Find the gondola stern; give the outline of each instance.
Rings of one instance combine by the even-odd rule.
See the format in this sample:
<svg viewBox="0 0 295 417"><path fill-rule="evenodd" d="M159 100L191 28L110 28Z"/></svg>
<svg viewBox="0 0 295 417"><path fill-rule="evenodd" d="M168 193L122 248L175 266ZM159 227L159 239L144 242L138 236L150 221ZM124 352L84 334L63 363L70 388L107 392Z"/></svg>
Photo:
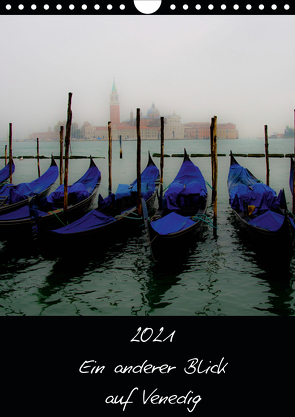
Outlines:
<svg viewBox="0 0 295 417"><path fill-rule="evenodd" d="M142 211L143 219L144 223L143 236L145 240L144 245L147 249L148 253L148 255L154 262L157 260L155 260L152 248L152 246L150 234L150 221L149 219L147 206L145 201L142 197L141 201L142 207Z"/></svg>
<svg viewBox="0 0 295 417"><path fill-rule="evenodd" d="M56 166L57 168L57 164L54 158L53 153L51 155L51 163L50 167L55 167Z"/></svg>
<svg viewBox="0 0 295 417"><path fill-rule="evenodd" d="M147 166L154 166L156 165L153 160L151 156L150 151L148 151L148 161Z"/></svg>
<svg viewBox="0 0 295 417"><path fill-rule="evenodd" d="M238 163L233 155L232 150L230 150L230 166L238 164L236 165L239 165L239 163Z"/></svg>
<svg viewBox="0 0 295 417"><path fill-rule="evenodd" d="M184 157L183 162L187 161L191 161L188 154L186 150L186 148L184 148Z"/></svg>

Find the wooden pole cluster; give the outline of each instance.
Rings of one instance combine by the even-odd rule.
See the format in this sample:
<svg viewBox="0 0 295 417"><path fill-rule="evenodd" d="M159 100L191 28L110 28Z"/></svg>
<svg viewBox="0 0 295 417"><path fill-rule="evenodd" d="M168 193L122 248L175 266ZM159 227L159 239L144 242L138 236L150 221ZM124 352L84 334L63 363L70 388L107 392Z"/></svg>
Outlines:
<svg viewBox="0 0 295 417"><path fill-rule="evenodd" d="M64 126L60 126L60 185L62 184L63 172L63 142L64 130Z"/></svg>
<svg viewBox="0 0 295 417"><path fill-rule="evenodd" d="M266 125L264 126L265 132L265 147L266 165L266 185L269 186L270 169L269 166L269 154L268 137L268 126Z"/></svg>
<svg viewBox="0 0 295 417"><path fill-rule="evenodd" d="M120 159L122 159L122 136L121 135L119 136L120 142Z"/></svg>
<svg viewBox="0 0 295 417"><path fill-rule="evenodd" d="M293 162L294 160L293 169L293 186L292 203L292 212L295 216L295 171L294 173L295 169L295 109L294 112L294 153Z"/></svg>
<svg viewBox="0 0 295 417"><path fill-rule="evenodd" d="M137 132L137 203L138 215L141 216L142 214L141 193L141 142L140 121L140 110L138 107L137 112L136 120Z"/></svg>
<svg viewBox="0 0 295 417"><path fill-rule="evenodd" d="M38 173L38 177L40 177L40 168L39 153L39 138L37 138L37 161Z"/></svg>
<svg viewBox="0 0 295 417"><path fill-rule="evenodd" d="M109 142L108 155L108 159L109 177L109 187L108 185L109 194L111 194L112 190L112 138L111 125L111 121L109 121L108 124L108 136Z"/></svg>
<svg viewBox="0 0 295 417"><path fill-rule="evenodd" d="M12 184L12 123L9 123L9 170L10 184Z"/></svg>
<svg viewBox="0 0 295 417"><path fill-rule="evenodd" d="M218 170L217 147L217 116L213 116L215 117L211 119L210 133L211 145L211 156L212 178L212 193L213 215L213 234L216 238L217 231L216 233L217 227L217 184Z"/></svg>
<svg viewBox="0 0 295 417"><path fill-rule="evenodd" d="M160 118L161 124L161 151L160 170L160 201L161 207L159 208L162 208L163 188L163 184L164 168L164 117L162 117Z"/></svg>
<svg viewBox="0 0 295 417"><path fill-rule="evenodd" d="M67 212L68 200L68 175L69 157L69 153L70 141L71 131L72 113L71 106L72 94L70 91L68 98L68 103L67 120L65 138L65 162L64 183L64 212Z"/></svg>

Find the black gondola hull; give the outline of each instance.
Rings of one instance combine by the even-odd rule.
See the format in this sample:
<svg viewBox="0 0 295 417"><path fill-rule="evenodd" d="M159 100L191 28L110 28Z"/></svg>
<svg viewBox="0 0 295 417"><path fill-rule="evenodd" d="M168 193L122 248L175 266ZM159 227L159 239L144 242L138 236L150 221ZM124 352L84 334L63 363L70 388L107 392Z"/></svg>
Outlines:
<svg viewBox="0 0 295 417"><path fill-rule="evenodd" d="M274 232L251 225L249 225L247 221L243 219L241 215L234 210L232 210L238 225L241 231L249 243L257 250L262 253L272 253L285 254L288 256L292 254L293 250L293 243L295 235L294 230L287 215L282 226L278 231Z"/></svg>
<svg viewBox="0 0 295 417"><path fill-rule="evenodd" d="M38 228L38 237L39 245L43 253L56 256L63 256L68 254L72 254L76 252L85 252L94 251L98 253L99 251L107 249L111 244L136 233L136 230L140 230L143 225L143 218L138 216L138 211L135 206L133 209L128 211L125 215L117 216L116 221L101 226L90 230L67 234L58 233L52 229L58 229L60 226L50 228L41 224ZM157 193L156 189L152 196L146 202L150 214L153 210Z"/></svg>
<svg viewBox="0 0 295 417"><path fill-rule="evenodd" d="M145 227L145 231L146 243L149 249L150 255L155 262L168 261L177 260L179 256L186 252L189 245L196 240L196 235L198 235L202 229L204 223L201 219L196 220L194 224L182 230L173 233L165 234L161 234L155 231L151 225L153 224L153 218L150 222L146 215L144 219ZM207 210L207 195L206 195L203 206L197 208L192 205L189 209L191 212L189 216L193 218L199 215L205 215ZM160 218L165 217L165 210L160 210L156 213L155 222ZM184 158L183 162L191 162L185 150L184 151ZM187 215L183 216L187 218Z"/></svg>
<svg viewBox="0 0 295 417"><path fill-rule="evenodd" d="M0 215L6 214L19 209L27 205L29 201L29 198L27 198L23 200L12 204L4 204L0 206ZM45 189L39 193L38 194L39 197L42 198L46 197L49 193L52 187L56 180L55 179L51 185L50 185ZM54 166L58 166L57 165L53 157L51 159L51 163L50 167Z"/></svg>
<svg viewBox="0 0 295 417"><path fill-rule="evenodd" d="M132 234L133 235L143 227L143 218L138 215L137 207L128 208L128 205L121 214L116 216L116 220L112 222L87 230L69 233L58 233L56 229L60 228L60 224L56 227L42 227L42 224L38 229L39 246L41 246L43 252L52 255L63 256L67 253L72 253L77 252L77 247L82 252L96 251L98 252L106 249L111 244ZM159 176L155 182L155 188L153 193L146 202L149 214L153 213L159 185ZM149 153L149 158L147 166L155 165ZM101 211L106 214L110 214L107 209ZM66 246L67 251L63 250ZM75 221L71 219L70 223Z"/></svg>
<svg viewBox="0 0 295 417"><path fill-rule="evenodd" d="M33 229L36 224L38 229L47 228L50 230L61 226L61 224L65 224L68 222L75 221L89 210L96 199L100 182L99 182L90 196L84 200L74 205L68 207L66 213L62 210L56 210L47 214L46 216L39 217L37 221L30 218L0 221L0 239L16 239L20 241L24 240L29 241L34 238Z"/></svg>
<svg viewBox="0 0 295 417"><path fill-rule="evenodd" d="M292 214L287 211L287 206L284 198L281 202L279 207L276 207L276 212L282 216L284 216L284 220L280 228L272 231L269 223L267 228L259 227L249 223L251 215L248 214L246 206L246 212L237 211L233 206L232 210L240 230L247 241L257 252L271 255L290 256L293 252L293 245L295 234L295 230L292 224L293 221ZM239 165L230 151L230 166L235 165ZM257 178L247 169L245 169L255 182L258 182ZM229 173L228 182L228 187L230 190L229 181L233 179ZM284 196L284 192L282 189L283 195ZM256 217L258 218L261 214Z"/></svg>
<svg viewBox="0 0 295 417"><path fill-rule="evenodd" d="M195 224L179 232L173 233L166 235L162 235L158 233L152 228L149 222L149 231L150 249L153 260L156 262L164 261L171 258L173 255L174 260L185 252L192 241L195 241L196 236L203 230L204 222L198 219ZM207 210L203 210L202 213L199 212L195 214L205 214Z"/></svg>

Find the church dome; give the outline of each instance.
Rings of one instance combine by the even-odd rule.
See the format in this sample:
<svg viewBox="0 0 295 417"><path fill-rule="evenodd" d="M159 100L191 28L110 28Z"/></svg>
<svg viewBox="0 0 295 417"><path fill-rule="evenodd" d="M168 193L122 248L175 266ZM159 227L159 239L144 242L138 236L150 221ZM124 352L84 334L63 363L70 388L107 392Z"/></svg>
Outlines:
<svg viewBox="0 0 295 417"><path fill-rule="evenodd" d="M153 103L151 108L148 110L147 115L149 117L160 117L160 113L158 109L156 108L155 107L154 103Z"/></svg>

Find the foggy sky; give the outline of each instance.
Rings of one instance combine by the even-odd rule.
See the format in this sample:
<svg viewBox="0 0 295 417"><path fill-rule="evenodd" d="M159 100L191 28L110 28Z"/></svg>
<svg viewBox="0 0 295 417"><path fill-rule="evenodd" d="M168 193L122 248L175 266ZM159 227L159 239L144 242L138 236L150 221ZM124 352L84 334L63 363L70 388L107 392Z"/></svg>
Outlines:
<svg viewBox="0 0 295 417"><path fill-rule="evenodd" d="M293 127L293 117L295 105L294 83L295 73L295 33L294 16L154 16L150 15L126 16L0 16L1 51L0 140L7 140L9 123L13 123L13 138L23 138L34 132L46 131L60 121L66 120L68 93L73 92L72 102L73 120L81 127L85 120L96 126L106 126L109 119L109 99L114 76L120 101L121 121L129 118L131 109L136 115L136 108L140 108L144 115L154 102L162 115L180 114L182 124L194 121L209 122L215 114L219 123L233 122L239 131L239 138L264 137L264 125L268 125L269 135L273 132L283 133L287 125Z"/></svg>

